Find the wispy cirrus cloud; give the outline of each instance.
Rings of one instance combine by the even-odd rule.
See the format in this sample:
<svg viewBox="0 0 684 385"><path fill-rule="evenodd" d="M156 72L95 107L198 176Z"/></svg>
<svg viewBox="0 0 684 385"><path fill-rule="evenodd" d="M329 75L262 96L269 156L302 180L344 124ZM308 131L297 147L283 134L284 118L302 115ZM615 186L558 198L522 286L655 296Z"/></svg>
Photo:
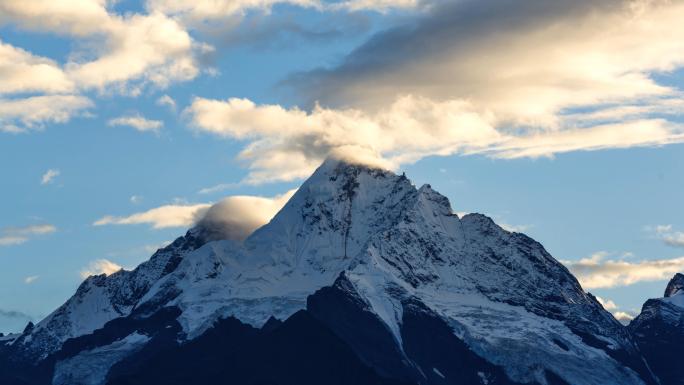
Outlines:
<svg viewBox="0 0 684 385"><path fill-rule="evenodd" d="M0 230L0 246L4 246L19 245L27 242L34 237L47 234L53 233L58 230L55 226L48 224L42 224L40 225L34 225L22 227L7 227Z"/></svg>
<svg viewBox="0 0 684 385"><path fill-rule="evenodd" d="M56 177L60 175L60 170L56 169L49 169L42 175L41 180L41 185L44 185L52 183Z"/></svg>
<svg viewBox="0 0 684 385"><path fill-rule="evenodd" d="M597 252L589 257L574 261L565 260L561 261L578 279L585 289L607 288L631 285L640 282L668 280L676 273L684 271L684 257L635 261L623 258L615 259L609 259L610 253L604 252Z"/></svg>

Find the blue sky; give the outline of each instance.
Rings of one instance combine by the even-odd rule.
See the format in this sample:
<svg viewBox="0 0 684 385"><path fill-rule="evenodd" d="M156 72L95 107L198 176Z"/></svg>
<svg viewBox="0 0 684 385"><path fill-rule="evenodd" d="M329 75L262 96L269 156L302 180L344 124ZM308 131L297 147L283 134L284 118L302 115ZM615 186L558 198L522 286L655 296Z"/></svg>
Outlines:
<svg viewBox="0 0 684 385"><path fill-rule="evenodd" d="M495 1L449 3L393 0L320 3L315 1L199 2L183 6L171 0L129 1L79 0L28 3L0 0L0 214L0 331L19 331L29 319L39 320L70 296L86 274L136 267L158 247L184 233L196 215L228 195L275 197L294 188L329 154L405 172L416 184L429 183L450 199L455 212L483 212L509 228L532 236L577 274L587 290L604 299L610 311L635 314L646 298L661 296L669 276L684 269L684 177L681 77L684 55L681 5L610 1L549 5L535 0L511 4Z"/></svg>

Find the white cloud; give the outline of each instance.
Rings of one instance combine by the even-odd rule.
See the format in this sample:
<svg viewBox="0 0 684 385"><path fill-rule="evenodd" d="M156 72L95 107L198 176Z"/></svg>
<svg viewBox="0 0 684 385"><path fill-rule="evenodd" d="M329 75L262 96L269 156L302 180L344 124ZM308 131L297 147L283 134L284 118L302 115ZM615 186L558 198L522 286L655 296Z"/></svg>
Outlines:
<svg viewBox="0 0 684 385"><path fill-rule="evenodd" d="M146 15L111 16L102 29L107 39L97 58L93 60L73 61L67 64L67 71L71 77L78 80L82 86L102 89L110 85L120 86L122 90L136 94L141 86L152 84L163 89L173 82L190 80L198 75L199 71L193 51L207 48L204 46L195 44L189 34L177 21L159 13ZM125 86L132 81L138 81L131 87Z"/></svg>
<svg viewBox="0 0 684 385"><path fill-rule="evenodd" d="M246 182L255 183L278 180L290 180L308 176L328 155L337 155L356 161L393 169L431 155L470 154L482 153L495 157L511 158L548 156L569 151L660 145L684 140L684 128L656 119L541 132L522 133L501 131L494 116L477 110L470 102L454 100L437 101L413 96L403 96L387 107L374 112L367 112L355 109L330 109L317 106L309 113L296 108L286 109L278 105L257 105L249 100L232 98L225 101L196 98L185 111L197 130L247 142L239 158L247 163L251 171Z"/></svg>
<svg viewBox="0 0 684 385"><path fill-rule="evenodd" d="M29 276L24 279L25 284L31 284L35 282L39 277L38 275L33 275L35 276Z"/></svg>
<svg viewBox="0 0 684 385"><path fill-rule="evenodd" d="M23 29L60 34L74 38L83 44L77 46L82 48L71 53L69 61L61 68L50 62L51 68L43 68L41 74L46 81L41 88L54 89L93 88L103 91L108 85L125 92L135 94L140 91L140 87L150 84L163 88L173 82L193 79L199 72L195 56L197 51L206 50L207 46L194 42L185 28L175 19L158 12L152 12L147 14L129 13L122 15L114 13L108 8L109 2L102 0L68 0L56 2L49 0L35 0L28 2L21 0L5 0L0 3L0 23L11 23ZM31 62L32 56L22 55L23 62ZM13 71L26 76L27 69ZM0 78L4 81L6 72ZM9 83L8 87L16 87ZM12 53L16 56L22 53ZM21 85L29 90L27 85Z"/></svg>
<svg viewBox="0 0 684 385"><path fill-rule="evenodd" d="M52 183L56 177L60 175L60 171L57 169L49 169L42 175L41 180L41 185L44 185Z"/></svg>
<svg viewBox="0 0 684 385"><path fill-rule="evenodd" d="M149 120L138 114L133 114L135 115L123 116L109 120L108 123L109 126L127 126L132 127L141 132L150 131L158 133L161 127L163 127L163 122L158 120Z"/></svg>
<svg viewBox="0 0 684 385"><path fill-rule="evenodd" d="M446 152L445 147L458 147L488 142L501 136L477 115L467 113L468 105L460 102L435 104L424 99L404 97L389 108L370 115L359 110L334 110L317 107L309 113L295 108L287 109L277 105L257 105L247 99L231 99L224 101L196 98L186 112L192 119L194 125L198 130L249 142L239 157L248 162L251 169L247 182L254 183L277 180L290 180L307 176L331 153L352 160L389 168L396 168L405 161L414 160L422 153ZM423 129L427 120L431 123L430 130ZM463 113L453 113L460 109Z"/></svg>
<svg viewBox="0 0 684 385"><path fill-rule="evenodd" d="M639 282L650 281L668 280L676 273L684 271L684 257L668 259L646 260L634 262L624 259L605 259L611 254L604 252L598 252L589 257L575 261L561 260L578 279L585 289L606 288L631 285Z"/></svg>
<svg viewBox="0 0 684 385"><path fill-rule="evenodd" d="M116 225L150 224L153 228L157 229L173 227L188 227L194 224L198 218L202 216L208 209L212 205L208 204L196 204L192 205L166 205L148 210L148 211L137 213L127 216L120 217L112 216L106 216L99 219L92 224L96 226Z"/></svg>
<svg viewBox="0 0 684 385"><path fill-rule="evenodd" d="M24 132L30 129L42 129L46 123L64 123L69 121L72 117L77 116L86 110L94 106L92 101L86 97L74 95L42 95L16 99L4 99L0 98L0 131L15 133Z"/></svg>
<svg viewBox="0 0 684 385"><path fill-rule="evenodd" d="M178 20L158 12L117 14L111 6L112 2L104 0L31 0L2 0L0 4L0 25L11 24L22 30L36 31L61 35L71 39L73 49L63 64L0 41L0 95L34 92L43 94L25 98L0 99L0 132L19 133L32 128L41 128L47 123L64 123L78 112L92 106L92 101L78 94L93 89L106 93L120 93L136 96L146 87L165 88L172 83L194 79L200 72L197 56L211 50L211 46L195 42L186 29Z"/></svg>
<svg viewBox="0 0 684 385"><path fill-rule="evenodd" d="M208 230L211 236L217 239L242 239L259 227L268 222L289 199L294 194L295 190L290 190L284 194L273 197L245 196L230 196L214 204L178 204L161 206L147 211L119 217L111 216L102 217L93 223L94 226L148 224L157 229L172 227L189 227L197 224Z"/></svg>
<svg viewBox="0 0 684 385"><path fill-rule="evenodd" d="M8 227L0 230L0 246L7 246L23 244L31 239L32 237L56 232L58 230L55 226L48 224L43 224L39 225L34 225L22 227Z"/></svg>
<svg viewBox="0 0 684 385"><path fill-rule="evenodd" d="M608 299L604 299L598 296L595 297L598 301L604 308L605 309L609 311L615 310L618 308L617 306L612 300Z"/></svg>
<svg viewBox="0 0 684 385"><path fill-rule="evenodd" d="M142 202L143 201L143 197L138 195L134 195L129 198L130 202L134 204L138 204Z"/></svg>
<svg viewBox="0 0 684 385"><path fill-rule="evenodd" d="M655 231L657 237L663 241L667 245L675 247L684 247L684 232L680 231L675 231L672 225L658 225L653 228L649 227L647 228Z"/></svg>
<svg viewBox="0 0 684 385"><path fill-rule="evenodd" d="M85 279L93 275L99 275L101 274L110 275L117 272L123 268L119 265L106 259L99 259L92 262L80 272L81 278Z"/></svg>
<svg viewBox="0 0 684 385"><path fill-rule="evenodd" d="M606 299L596 296L597 301L603 306L605 310L609 311L615 318L615 319L624 324L628 324L635 316L631 313L620 310L618 305L610 299Z"/></svg>
<svg viewBox="0 0 684 385"><path fill-rule="evenodd" d="M287 202L292 197L297 189L288 191L284 194L270 198L254 196L230 196L216 203L208 210L198 224L210 232L210 236L216 239L224 239L243 240L255 230L270 221L273 217Z"/></svg>
<svg viewBox="0 0 684 385"><path fill-rule="evenodd" d="M164 106L168 108L173 112L177 111L176 110L176 103L173 98L172 98L168 95L165 94L157 99L156 104L160 106Z"/></svg>
<svg viewBox="0 0 684 385"><path fill-rule="evenodd" d="M634 315L627 312L621 311L617 311L613 313L613 316L619 321L624 324L628 324L629 322L635 318L635 316Z"/></svg>
<svg viewBox="0 0 684 385"><path fill-rule="evenodd" d="M53 32L78 36L86 36L100 31L103 24L108 23L109 15L106 8L107 0L64 0L60 1L40 0L25 1L19 0L3 0L0 4L0 22L16 24L24 28L46 32Z"/></svg>
<svg viewBox="0 0 684 385"><path fill-rule="evenodd" d="M73 91L74 87L74 83L70 80L62 70L57 63L46 58L36 56L20 48L4 43L0 39L0 80L0 94L31 92L66 93Z"/></svg>

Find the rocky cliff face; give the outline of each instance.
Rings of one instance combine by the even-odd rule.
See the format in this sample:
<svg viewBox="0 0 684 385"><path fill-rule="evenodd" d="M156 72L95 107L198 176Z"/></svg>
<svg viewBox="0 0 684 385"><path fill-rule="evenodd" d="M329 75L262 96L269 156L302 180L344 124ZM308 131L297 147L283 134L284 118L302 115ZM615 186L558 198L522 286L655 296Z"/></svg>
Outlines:
<svg viewBox="0 0 684 385"><path fill-rule="evenodd" d="M11 342L11 351L43 359L53 384L137 383L134 378L149 378L159 363L135 366L169 350L170 360L191 360L209 333L227 333L239 341L251 341L269 352L279 349L281 339L294 338L307 345L324 334L345 365L367 381L424 384L656 384L631 335L589 294L584 292L575 278L538 243L523 234L507 232L483 215L473 214L460 218L453 213L448 200L427 185L417 188L403 175L329 159L311 176L272 221L241 242L226 240L204 242L199 229L193 230L134 271L87 279L74 297L30 332ZM309 383L311 368L284 361L281 365L292 365L292 376L271 383ZM311 345L303 354L317 353L324 347ZM307 332L305 324L321 333ZM214 383L209 378L195 383Z"/></svg>
<svg viewBox="0 0 684 385"><path fill-rule="evenodd" d="M660 379L662 384L673 385L684 384L684 368L681 364L681 358L684 354L684 275L678 273L671 279L666 288L663 298L651 299L645 303L640 314L630 323L628 327L638 344L652 370Z"/></svg>

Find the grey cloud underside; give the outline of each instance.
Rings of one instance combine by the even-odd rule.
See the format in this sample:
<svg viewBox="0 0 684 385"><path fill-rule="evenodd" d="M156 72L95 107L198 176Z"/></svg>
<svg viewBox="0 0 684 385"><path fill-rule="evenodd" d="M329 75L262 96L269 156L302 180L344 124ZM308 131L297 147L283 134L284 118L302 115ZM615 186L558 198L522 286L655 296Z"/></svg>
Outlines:
<svg viewBox="0 0 684 385"><path fill-rule="evenodd" d="M485 48L489 50L515 42L518 36L571 22L580 18L622 7L625 3L619 0L583 1L567 2L492 0L478 1L469 0L456 2L446 2L435 5L426 13L413 21L377 34L349 54L336 66L295 74L283 83L297 89L308 102L318 101L333 105L345 105L360 97L364 97L365 101L379 103L397 94L416 93L435 98L451 97L455 93L462 96L478 92L477 87L481 86L482 74L469 72L467 57ZM458 57L462 55L465 61L459 64Z"/></svg>

